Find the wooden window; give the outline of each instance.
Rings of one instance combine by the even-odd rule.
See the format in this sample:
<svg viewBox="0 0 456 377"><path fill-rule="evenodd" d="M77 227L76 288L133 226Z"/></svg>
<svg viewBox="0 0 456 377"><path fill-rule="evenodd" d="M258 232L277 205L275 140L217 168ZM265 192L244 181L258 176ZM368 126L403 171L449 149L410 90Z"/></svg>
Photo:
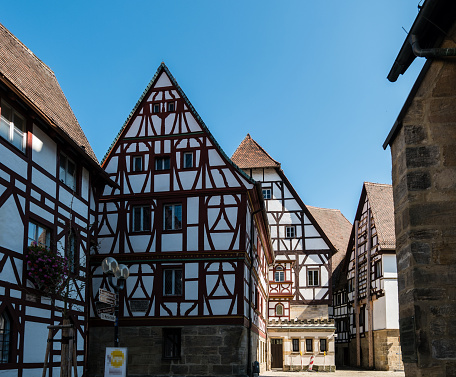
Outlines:
<svg viewBox="0 0 456 377"><path fill-rule="evenodd" d="M295 238L296 236L296 227L294 226L286 226L286 238Z"/></svg>
<svg viewBox="0 0 456 377"><path fill-rule="evenodd" d="M275 282L284 282L285 280L284 276L284 272L283 267L279 265L279 266L276 267L274 277Z"/></svg>
<svg viewBox="0 0 456 377"><path fill-rule="evenodd" d="M65 254L68 260L69 272L73 273L77 270L78 262L77 245L75 233L74 229L72 229L69 236L68 243L67 247L65 251Z"/></svg>
<svg viewBox="0 0 456 377"><path fill-rule="evenodd" d="M152 106L153 113L159 113L160 111L160 104L158 103L154 103Z"/></svg>
<svg viewBox="0 0 456 377"><path fill-rule="evenodd" d="M133 206L132 209L132 228L133 232L137 232L146 231L150 230L150 207L148 206Z"/></svg>
<svg viewBox="0 0 456 377"><path fill-rule="evenodd" d="M193 153L191 152L187 152L183 153L183 167L187 169L189 168L193 168Z"/></svg>
<svg viewBox="0 0 456 377"><path fill-rule="evenodd" d="M25 119L15 111L12 107L2 100L1 103L0 130L0 135L4 138L15 147L23 152L25 151L26 140L25 125Z"/></svg>
<svg viewBox="0 0 456 377"><path fill-rule="evenodd" d="M157 157L155 160L155 169L158 171L166 170L170 169L170 158L169 156L165 156L163 157Z"/></svg>
<svg viewBox="0 0 456 377"><path fill-rule="evenodd" d="M326 352L327 350L327 339L321 338L320 341L320 352Z"/></svg>
<svg viewBox="0 0 456 377"><path fill-rule="evenodd" d="M170 112L174 112L175 110L175 103L173 102L168 102L167 105L167 111Z"/></svg>
<svg viewBox="0 0 456 377"><path fill-rule="evenodd" d="M181 355L181 328L163 328L163 359L179 359Z"/></svg>
<svg viewBox="0 0 456 377"><path fill-rule="evenodd" d="M11 346L10 348L11 342L11 324L12 326L11 320L7 312L3 310L3 312L0 316L0 363L6 363L10 362Z"/></svg>
<svg viewBox="0 0 456 377"><path fill-rule="evenodd" d="M143 171L143 157L141 156L133 156L132 163L132 171L134 172L138 172Z"/></svg>
<svg viewBox="0 0 456 377"><path fill-rule="evenodd" d="M292 352L299 352L299 339L292 339Z"/></svg>
<svg viewBox="0 0 456 377"><path fill-rule="evenodd" d="M164 296L177 296L182 295L182 268L176 269L164 269Z"/></svg>
<svg viewBox="0 0 456 377"><path fill-rule="evenodd" d="M263 196L265 200L270 199L271 199L271 190L272 192L271 188L263 188L262 190Z"/></svg>
<svg viewBox="0 0 456 377"><path fill-rule="evenodd" d="M275 308L275 312L276 316L283 316L284 306L281 304L277 304Z"/></svg>
<svg viewBox="0 0 456 377"><path fill-rule="evenodd" d="M51 233L49 229L37 223L31 222L30 221L28 231L28 245L34 244L49 247L50 249Z"/></svg>
<svg viewBox="0 0 456 377"><path fill-rule="evenodd" d="M182 204L165 204L164 207L164 230L178 230L182 229Z"/></svg>
<svg viewBox="0 0 456 377"><path fill-rule="evenodd" d="M308 286L319 286L319 270L308 270Z"/></svg>
<svg viewBox="0 0 456 377"><path fill-rule="evenodd" d="M60 168L59 177L60 181L70 188L71 190L75 191L76 187L76 166L73 161L63 154L60 154Z"/></svg>
<svg viewBox="0 0 456 377"><path fill-rule="evenodd" d="M381 260L376 260L374 264L374 278L377 279L381 277L382 275L382 265Z"/></svg>
<svg viewBox="0 0 456 377"><path fill-rule="evenodd" d="M305 340L306 348L306 352L313 352L313 339L307 339Z"/></svg>

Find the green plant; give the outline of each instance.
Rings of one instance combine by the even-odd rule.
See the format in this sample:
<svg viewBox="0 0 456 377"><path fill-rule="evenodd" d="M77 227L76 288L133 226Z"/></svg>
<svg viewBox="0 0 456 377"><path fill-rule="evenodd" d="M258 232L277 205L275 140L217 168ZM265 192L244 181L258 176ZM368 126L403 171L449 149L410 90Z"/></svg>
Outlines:
<svg viewBox="0 0 456 377"><path fill-rule="evenodd" d="M26 256L28 269L28 276L35 284L37 288L43 292L51 294L55 294L59 292L63 286L68 276L68 261L66 257L61 256L58 252L47 247L33 242L28 248L28 252Z"/></svg>

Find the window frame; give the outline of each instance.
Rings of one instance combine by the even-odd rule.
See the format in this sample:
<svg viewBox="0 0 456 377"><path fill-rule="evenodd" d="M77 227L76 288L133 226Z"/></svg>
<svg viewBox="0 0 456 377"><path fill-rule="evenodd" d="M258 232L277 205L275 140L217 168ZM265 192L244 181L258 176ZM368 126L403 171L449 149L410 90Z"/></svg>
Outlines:
<svg viewBox="0 0 456 377"><path fill-rule="evenodd" d="M167 232L171 232L182 231L183 227L183 208L182 203L167 203L163 205L163 231ZM168 216L167 208L171 208L171 227L168 227L169 221L167 221L167 214ZM176 226L176 208L180 208L180 220L179 218L177 219L181 222Z"/></svg>
<svg viewBox="0 0 456 377"><path fill-rule="evenodd" d="M74 229L72 229L70 233L69 235L68 233L68 241L67 248L65 248L65 256L67 257L68 263L68 269L70 273L75 274L78 270L79 264L78 241L77 243L76 233Z"/></svg>
<svg viewBox="0 0 456 377"><path fill-rule="evenodd" d="M293 239L297 237L296 234L296 226L294 225L287 225L285 228L285 238L288 239Z"/></svg>
<svg viewBox="0 0 456 377"><path fill-rule="evenodd" d="M155 171L161 172L164 171L170 170L171 166L171 159L169 155L165 155L163 156L156 156L155 159L154 163Z"/></svg>
<svg viewBox="0 0 456 377"><path fill-rule="evenodd" d="M136 233L143 232L147 232L151 230L151 209L150 205L139 204L131 205L131 232ZM137 228L136 213L134 212L138 209L140 210L139 217L139 225Z"/></svg>
<svg viewBox="0 0 456 377"><path fill-rule="evenodd" d="M175 360L181 358L181 328L163 328L162 331L163 344L162 353L162 358L165 360ZM168 354L168 349L170 351ZM167 347L172 346L169 348Z"/></svg>
<svg viewBox="0 0 456 377"><path fill-rule="evenodd" d="M183 296L184 286L184 269L180 266L178 267L167 267L163 269L163 297L178 297ZM166 283L167 277L171 273L171 292L167 292L167 287ZM176 271L180 271L180 279L178 275L177 277ZM176 284L180 281L180 285Z"/></svg>
<svg viewBox="0 0 456 377"><path fill-rule="evenodd" d="M78 191L77 190L77 166L75 162L69 157L65 154L64 153L60 153L59 158L59 181L65 185L67 187L74 192ZM73 180L73 184L71 186L69 181L69 177L71 177L71 174L69 174L69 164L70 162L73 166L74 171L72 176ZM65 160L65 164L64 168L62 165L62 161ZM64 172L64 177L62 177L62 172Z"/></svg>
<svg viewBox="0 0 456 377"><path fill-rule="evenodd" d="M310 287L319 287L320 285L320 269L310 268L307 271L307 286ZM315 276L314 273L316 273L317 277L317 283L315 283ZM312 279L310 277L312 273L313 277L312 275ZM311 279L312 280L312 284L311 281Z"/></svg>
<svg viewBox="0 0 456 377"><path fill-rule="evenodd" d="M154 102L156 103L152 103L152 114L159 114L160 112L160 103L158 102Z"/></svg>
<svg viewBox="0 0 456 377"><path fill-rule="evenodd" d="M263 199L268 200L272 198L272 189L269 187L264 187L266 188L262 188ZM266 192L267 194L267 195L265 194Z"/></svg>
<svg viewBox="0 0 456 377"><path fill-rule="evenodd" d="M27 131L26 122L26 118L22 115L12 106L7 102L2 99L0 102L0 135L10 144L23 153L25 153L26 149L26 139ZM16 133L21 133L22 141L20 142L21 146L19 147L15 142L15 137ZM5 107L9 109L11 116L11 120L9 120L3 115ZM7 139L1 131L4 123L9 129L5 130L8 135ZM22 129L16 126L16 117L22 120Z"/></svg>
<svg viewBox="0 0 456 377"><path fill-rule="evenodd" d="M298 338L292 338L292 352L300 352L300 339Z"/></svg>
<svg viewBox="0 0 456 377"><path fill-rule="evenodd" d="M0 364L7 364L11 362L11 357L13 348L12 345L13 341L12 337L13 331L13 322L11 317L5 308L0 314L0 333L1 337L0 346Z"/></svg>
<svg viewBox="0 0 456 377"><path fill-rule="evenodd" d="M328 350L328 343L326 338L320 338L319 341L319 345L320 353L327 352Z"/></svg>
<svg viewBox="0 0 456 377"><path fill-rule="evenodd" d="M283 266L279 265L275 267L274 272L274 282L280 283L285 281L285 269Z"/></svg>
<svg viewBox="0 0 456 377"><path fill-rule="evenodd" d="M143 172L144 170L144 156L142 155L136 155L131 157L131 172L137 173L139 172ZM138 170L136 161L138 161L140 162L140 166Z"/></svg>
<svg viewBox="0 0 456 377"><path fill-rule="evenodd" d="M311 338L306 338L305 341L305 352L309 353L313 352L313 339ZM310 344L310 348L309 350L309 346Z"/></svg>
<svg viewBox="0 0 456 377"><path fill-rule="evenodd" d="M28 221L28 231L27 235L28 239L27 244L29 247L33 241L37 245L41 245L50 248L51 246L52 237L52 233L51 229L44 225L40 224L40 223L33 220ZM40 228L45 232L45 243L40 242L39 239L41 237L42 231L39 235L38 233ZM32 225L37 228L33 231L33 239L31 236L30 238L31 228Z"/></svg>
<svg viewBox="0 0 456 377"><path fill-rule="evenodd" d="M170 101L166 103L166 106L167 112L175 112L176 110L176 106L174 101ZM172 110L171 108L172 105Z"/></svg>
<svg viewBox="0 0 456 377"><path fill-rule="evenodd" d="M383 260L379 259L374 262L374 280L382 277L382 261Z"/></svg>
<svg viewBox="0 0 456 377"><path fill-rule="evenodd" d="M279 316L284 316L284 309L285 309L283 304L281 303L277 303L279 304L276 304L274 309L275 311L275 316L281 317ZM278 311L279 306L281 308L281 312L279 315L279 309Z"/></svg>
<svg viewBox="0 0 456 377"><path fill-rule="evenodd" d="M187 151L182 153L182 168L185 169L193 169L195 166L194 159L195 161L195 156L194 152L190 151ZM187 161L186 156L191 156L191 166L187 166Z"/></svg>

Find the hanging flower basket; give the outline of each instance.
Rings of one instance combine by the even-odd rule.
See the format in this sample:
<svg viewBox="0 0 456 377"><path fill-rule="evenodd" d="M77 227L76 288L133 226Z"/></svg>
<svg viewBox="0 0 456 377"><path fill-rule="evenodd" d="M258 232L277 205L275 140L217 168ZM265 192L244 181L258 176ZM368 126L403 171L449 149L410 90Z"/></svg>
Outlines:
<svg viewBox="0 0 456 377"><path fill-rule="evenodd" d="M66 257L62 257L58 252L50 249L45 246L34 243L29 246L26 256L28 271L27 273L29 278L33 281L36 287L41 291L48 294L55 294L61 289L68 275L68 262Z"/></svg>

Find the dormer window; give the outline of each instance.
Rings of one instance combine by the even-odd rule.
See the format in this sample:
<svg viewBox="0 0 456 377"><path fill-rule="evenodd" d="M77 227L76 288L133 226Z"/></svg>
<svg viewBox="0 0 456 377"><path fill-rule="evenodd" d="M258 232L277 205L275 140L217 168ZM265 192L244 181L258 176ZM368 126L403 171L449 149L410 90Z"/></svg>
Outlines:
<svg viewBox="0 0 456 377"><path fill-rule="evenodd" d="M167 105L167 111L170 112L174 112L175 110L175 106L174 102L168 102Z"/></svg>
<svg viewBox="0 0 456 377"><path fill-rule="evenodd" d="M286 226L286 238L295 238L296 236L296 227L294 226Z"/></svg>
<svg viewBox="0 0 456 377"><path fill-rule="evenodd" d="M9 105L5 102L1 101L0 131L0 135L10 143L23 152L25 151L25 119L20 115Z"/></svg>
<svg viewBox="0 0 456 377"><path fill-rule="evenodd" d="M76 187L76 167L73 161L66 156L62 154L60 156L60 166L59 177L60 181L70 188L71 190L75 191Z"/></svg>

